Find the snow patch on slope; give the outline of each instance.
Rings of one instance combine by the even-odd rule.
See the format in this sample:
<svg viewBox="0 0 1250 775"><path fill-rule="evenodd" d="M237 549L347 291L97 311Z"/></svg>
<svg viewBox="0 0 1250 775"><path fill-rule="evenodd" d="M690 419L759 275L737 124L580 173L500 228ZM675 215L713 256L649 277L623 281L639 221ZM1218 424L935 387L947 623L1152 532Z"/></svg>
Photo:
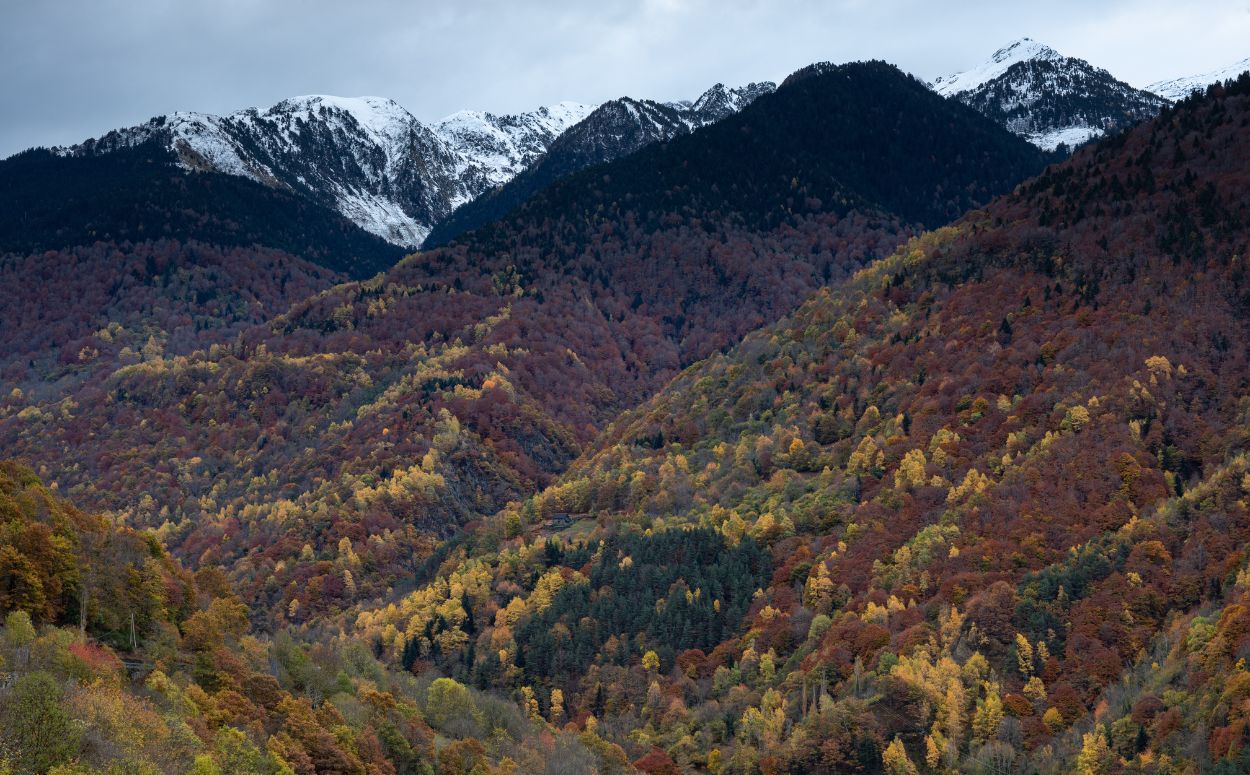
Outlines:
<svg viewBox="0 0 1250 775"><path fill-rule="evenodd" d="M365 191L340 189L336 208L346 217L370 232L394 244L405 246L416 246L421 244L429 233L431 226L419 222L404 210L399 203L382 195Z"/></svg>
<svg viewBox="0 0 1250 775"><path fill-rule="evenodd" d="M1075 148L1101 136L1105 134L1104 130L1098 127L1086 126L1070 126L1041 132L1025 134L1024 138L1034 145L1046 151L1054 151L1061 145L1065 145L1069 148Z"/></svg>

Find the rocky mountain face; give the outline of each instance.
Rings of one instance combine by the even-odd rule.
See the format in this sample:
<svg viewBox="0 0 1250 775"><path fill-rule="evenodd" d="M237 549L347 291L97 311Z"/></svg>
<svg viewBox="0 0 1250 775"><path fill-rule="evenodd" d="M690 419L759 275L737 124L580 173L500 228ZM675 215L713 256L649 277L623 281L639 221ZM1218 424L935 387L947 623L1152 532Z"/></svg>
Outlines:
<svg viewBox="0 0 1250 775"><path fill-rule="evenodd" d="M1062 145L1072 148L1112 131L1121 129L1157 114L1169 101L1150 91L1137 89L1083 60L1065 56L1053 49L1029 38L1022 38L997 51L985 62L969 70L936 79L931 85L938 93L955 98L988 116L1004 127L1046 150L1054 150Z"/></svg>
<svg viewBox="0 0 1250 775"><path fill-rule="evenodd" d="M475 111L461 111L432 124L434 132L454 149L464 164L457 169L457 177L464 181L466 190L476 193L505 183L544 155L553 141L592 112L594 106L571 102L562 102L553 106L522 114L497 116L493 114Z"/></svg>
<svg viewBox="0 0 1250 775"><path fill-rule="evenodd" d="M587 168L623 157L655 142L665 141L727 118L776 88L770 81L733 88L717 83L695 100L664 103L624 97L604 103L550 144L546 153L531 167L498 189L458 209L434 228L426 242L425 247L440 245L504 216L556 181Z"/></svg>
<svg viewBox="0 0 1250 775"><path fill-rule="evenodd" d="M568 102L522 114L501 116L484 113L461 112L428 127L391 99L372 97L350 98L316 95L287 99L266 110L248 109L225 116L186 112L157 117L139 126L119 130L59 152L71 156L98 154L155 141L173 150L184 168L230 173L296 193L338 211L369 232L401 246L414 247L423 241L431 225L486 189L504 182L539 157L554 138L586 115L590 107Z"/></svg>

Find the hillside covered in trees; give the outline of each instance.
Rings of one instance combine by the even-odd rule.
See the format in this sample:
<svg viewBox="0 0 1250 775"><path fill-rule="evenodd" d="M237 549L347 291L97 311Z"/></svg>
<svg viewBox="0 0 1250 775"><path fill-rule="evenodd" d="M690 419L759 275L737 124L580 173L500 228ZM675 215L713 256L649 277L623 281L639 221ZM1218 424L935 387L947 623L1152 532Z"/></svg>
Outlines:
<svg viewBox="0 0 1250 775"><path fill-rule="evenodd" d="M952 225L918 237L839 287L820 291L788 317L680 374L659 395L621 416L549 489L503 509L442 557L437 573L401 601L358 616L356 635L380 640L390 661L449 672L486 687L559 700L557 716L605 730L649 771L735 772L1238 772L1246 768L1245 609L1250 521L1249 274L1250 79L1248 75L1170 108L1156 120L1095 146ZM743 550L769 559L729 575L763 578L742 619L723 577ZM690 546L692 563L673 553L676 579L653 566L653 547ZM542 522L561 513L589 514L570 526ZM725 546L700 560L696 548L718 540ZM721 612L739 623L727 638ZM650 605L631 604L639 585Z"/></svg>
<svg viewBox="0 0 1250 775"><path fill-rule="evenodd" d="M272 319L295 303L353 277L369 277L397 263L404 252L352 224L337 213L287 193L233 175L179 169L171 152L150 142L104 155L68 156L37 148L0 161L0 368L9 391L32 391L42 396L47 385L59 384L62 393L87 375L85 363L111 369L162 353L171 357L231 342L242 329Z"/></svg>
<svg viewBox="0 0 1250 775"><path fill-rule="evenodd" d="M115 526L58 498L28 468L5 461L0 466L0 630L0 772L19 774L120 772L266 775L326 773L415 775L484 772L624 771L625 753L591 732L561 732L526 714L510 701L477 693L454 681L387 670L365 644L342 637L306 646L284 632L266 636L249 629L247 606L234 594L219 567L206 566L193 573L167 554L154 535Z"/></svg>
<svg viewBox="0 0 1250 775"><path fill-rule="evenodd" d="M112 365L137 362L156 353L176 355L232 342L240 330L263 322L294 304L345 280L344 276L280 251L258 247L226 248L193 242L160 240L137 243L102 243L34 254L0 256L0 324L6 335L0 339L0 371L10 388L39 390L40 385L67 376L85 376L87 365L102 360Z"/></svg>

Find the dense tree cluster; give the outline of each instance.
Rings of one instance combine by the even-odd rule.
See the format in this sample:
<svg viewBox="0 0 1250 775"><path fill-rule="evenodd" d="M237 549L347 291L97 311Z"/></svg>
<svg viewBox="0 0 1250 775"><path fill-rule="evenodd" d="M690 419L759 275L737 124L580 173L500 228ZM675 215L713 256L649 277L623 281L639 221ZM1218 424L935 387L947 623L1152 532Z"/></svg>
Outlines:
<svg viewBox="0 0 1250 775"><path fill-rule="evenodd" d="M757 589L765 583L767 560L754 540L748 539L729 549L722 537L714 531L697 529L685 531L667 531L650 536L627 535L608 539L597 545L585 583L564 584L548 606L527 619L517 630L518 662L529 674L548 678L578 674L586 668L610 636L627 650L616 656L619 662L628 662L628 645L632 640L642 652L655 651L659 666L671 667L678 652L694 649L710 649L734 634ZM572 565L577 552L560 559Z"/></svg>
<svg viewBox="0 0 1250 775"><path fill-rule="evenodd" d="M92 370L88 367L98 360L115 367L157 355L186 355L214 344L229 344L244 327L262 323L290 306L347 278L283 252L260 248L221 248L195 242L160 240L136 244L98 242L92 245L23 256L11 255L0 258L0 323L6 334L0 342L0 369L14 386Z"/></svg>

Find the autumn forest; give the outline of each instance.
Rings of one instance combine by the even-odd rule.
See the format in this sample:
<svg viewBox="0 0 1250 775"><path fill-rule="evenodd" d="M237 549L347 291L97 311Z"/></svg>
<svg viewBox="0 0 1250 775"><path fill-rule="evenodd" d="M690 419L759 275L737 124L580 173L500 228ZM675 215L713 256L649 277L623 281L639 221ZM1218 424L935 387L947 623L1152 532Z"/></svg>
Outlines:
<svg viewBox="0 0 1250 775"><path fill-rule="evenodd" d="M1208 87L1078 148L1047 151L884 61L807 67L725 119L553 181L493 222L421 251L402 250L295 192L186 164L153 142L103 154L29 150L0 165L0 774L364 775L958 773L1193 775L1250 772L1250 72Z"/></svg>

